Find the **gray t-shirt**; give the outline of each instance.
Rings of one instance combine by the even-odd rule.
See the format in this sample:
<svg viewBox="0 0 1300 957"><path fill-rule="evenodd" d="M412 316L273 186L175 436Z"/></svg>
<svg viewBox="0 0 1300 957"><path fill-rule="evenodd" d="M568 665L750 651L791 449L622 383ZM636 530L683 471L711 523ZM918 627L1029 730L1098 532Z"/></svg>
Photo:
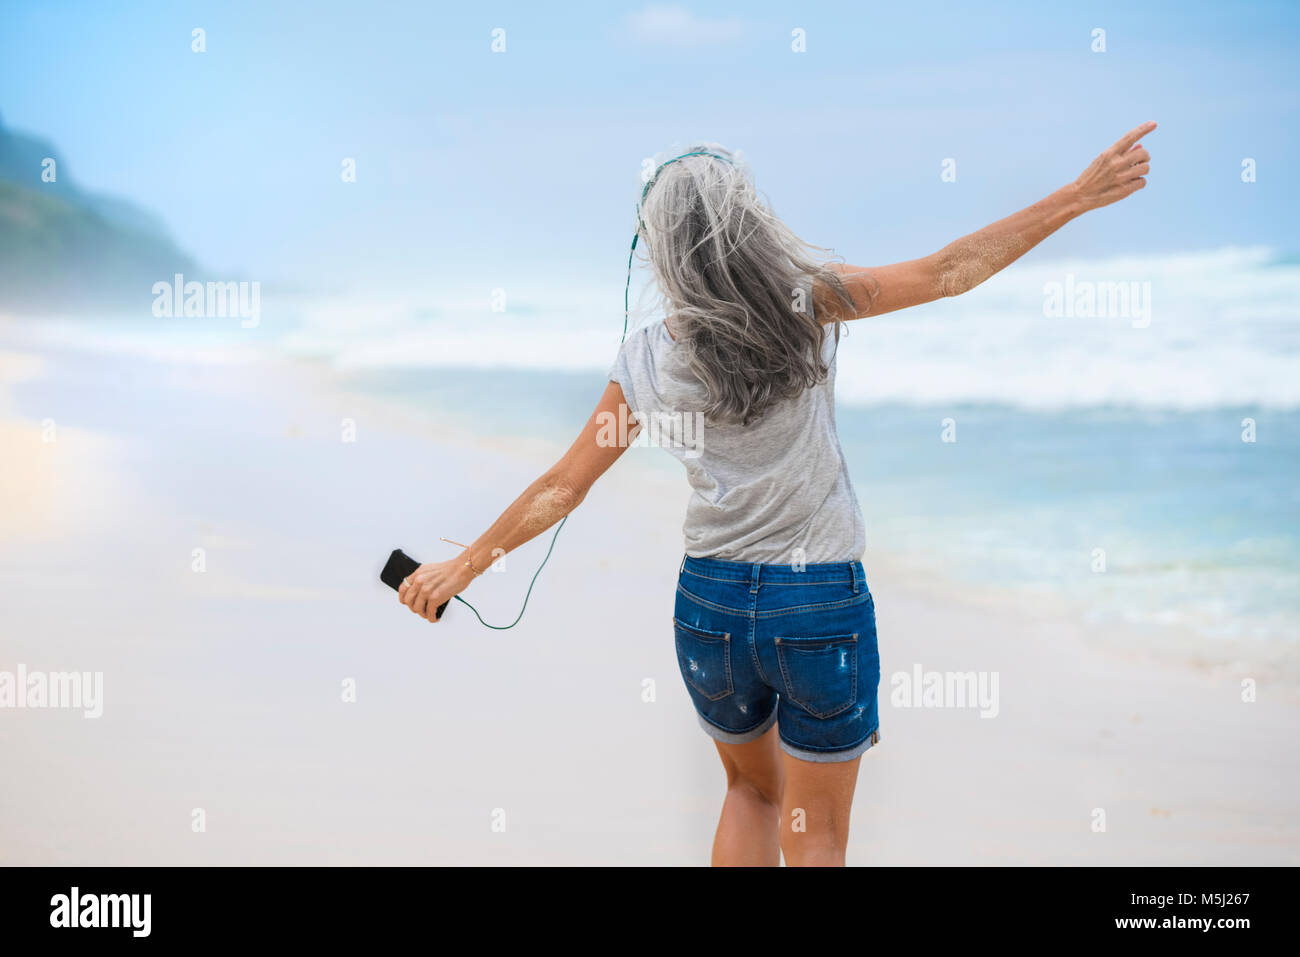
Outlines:
<svg viewBox="0 0 1300 957"><path fill-rule="evenodd" d="M742 562L784 565L858 561L865 549L865 525L837 436L834 411L835 337L828 332L823 352L830 369L825 381L775 405L750 425L705 422L702 413L707 398L703 385L686 368L683 352L660 320L629 333L608 376L621 386L631 415L642 425L636 443L662 446L684 464L692 490L683 529L686 555Z"/></svg>

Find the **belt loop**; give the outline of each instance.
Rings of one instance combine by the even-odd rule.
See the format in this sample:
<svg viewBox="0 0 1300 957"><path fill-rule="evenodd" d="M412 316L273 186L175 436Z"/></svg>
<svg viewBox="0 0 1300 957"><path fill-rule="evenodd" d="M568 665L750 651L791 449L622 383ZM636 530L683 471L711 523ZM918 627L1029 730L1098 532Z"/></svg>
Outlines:
<svg viewBox="0 0 1300 957"><path fill-rule="evenodd" d="M758 590L760 582L760 577L761 565L757 563L751 564L751 592L756 593Z"/></svg>
<svg viewBox="0 0 1300 957"><path fill-rule="evenodd" d="M679 577L683 573L687 557L684 553L681 563L679 567Z"/></svg>
<svg viewBox="0 0 1300 957"><path fill-rule="evenodd" d="M860 593L865 582L863 570L860 562L856 561L850 564L852 573L853 589L854 594Z"/></svg>

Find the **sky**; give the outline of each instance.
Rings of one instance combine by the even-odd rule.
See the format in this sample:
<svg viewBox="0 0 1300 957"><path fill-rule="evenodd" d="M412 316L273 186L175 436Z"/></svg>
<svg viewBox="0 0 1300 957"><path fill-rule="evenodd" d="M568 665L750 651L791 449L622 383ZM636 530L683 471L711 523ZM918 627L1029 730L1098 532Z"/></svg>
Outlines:
<svg viewBox="0 0 1300 957"><path fill-rule="evenodd" d="M1083 218L1032 254L1036 257L1131 255L1265 245L1296 253L1300 3L898 3L475 3L59 2L5 0L0 37L0 121L53 141L78 183L133 199L161 215L181 245L219 273L340 291L497 285L505 275L621 290L643 158L706 139L741 150L775 209L801 236L862 266L914 258L1041 198L1076 177L1093 157L1131 127L1153 118L1151 185L1134 199ZM343 159L356 160L356 183L342 182ZM1256 161L1257 182L1241 182L1241 163ZM206 53L191 51L193 29L205 30ZM955 160L956 182L940 179L945 159ZM1105 30L1106 52L1092 51L1096 28ZM804 31L806 52L791 50L794 30ZM505 52L491 51L497 28L505 30Z"/></svg>

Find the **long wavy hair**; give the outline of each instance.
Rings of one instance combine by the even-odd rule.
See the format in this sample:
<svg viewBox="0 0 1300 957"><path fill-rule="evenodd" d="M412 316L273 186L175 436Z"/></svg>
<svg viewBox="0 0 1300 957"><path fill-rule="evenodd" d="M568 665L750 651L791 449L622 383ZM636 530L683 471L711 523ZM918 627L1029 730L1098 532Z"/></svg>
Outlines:
<svg viewBox="0 0 1300 957"><path fill-rule="evenodd" d="M762 416L771 406L825 380L830 370L821 350L831 327L838 342L839 321L824 324L816 320L810 299L815 280L828 302L840 301L844 314L852 315L853 301L838 273L829 267L827 251L803 242L775 214L756 190L750 175L732 153L714 144L699 144L680 151L718 154L686 157L657 170L642 199L637 227L679 346L687 351L687 367L702 382L708 398L704 413L709 420L748 424Z"/></svg>

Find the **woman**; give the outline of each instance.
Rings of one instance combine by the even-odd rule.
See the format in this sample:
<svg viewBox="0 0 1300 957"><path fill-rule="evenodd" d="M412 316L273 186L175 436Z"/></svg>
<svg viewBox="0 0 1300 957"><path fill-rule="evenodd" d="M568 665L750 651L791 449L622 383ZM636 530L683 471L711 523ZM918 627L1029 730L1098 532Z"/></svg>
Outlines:
<svg viewBox="0 0 1300 957"><path fill-rule="evenodd" d="M863 520L836 436L832 388L840 323L962 294L1001 270L1080 213L1113 203L1144 187L1150 156L1139 140L1156 127L1148 122L1132 130L1097 158L1077 180L1038 203L917 260L872 269L821 263L759 199L748 176L722 148L698 147L661 164L643 190L637 230L666 303L667 319L636 330L623 344L597 409L571 448L456 559L423 565L404 582L398 596L413 612L435 622L437 606L461 592L503 550L508 552L565 518L626 448L612 422L652 428L654 441L682 460L694 491L685 520L686 554L680 572L673 625L679 665L702 728L713 737L726 774L727 790L713 848L713 864L794 865L842 865L860 756L879 740L877 693L879 670L873 602L859 560L865 548Z"/></svg>

